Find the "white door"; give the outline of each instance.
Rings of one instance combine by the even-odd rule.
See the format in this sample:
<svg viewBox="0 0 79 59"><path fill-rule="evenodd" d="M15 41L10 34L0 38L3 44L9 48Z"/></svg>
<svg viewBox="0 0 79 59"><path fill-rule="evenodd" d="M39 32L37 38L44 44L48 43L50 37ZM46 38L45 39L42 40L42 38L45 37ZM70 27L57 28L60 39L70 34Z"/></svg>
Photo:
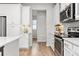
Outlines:
<svg viewBox="0 0 79 59"><path fill-rule="evenodd" d="M38 12L37 17L37 41L40 42L46 42L46 11L38 11L37 14Z"/></svg>

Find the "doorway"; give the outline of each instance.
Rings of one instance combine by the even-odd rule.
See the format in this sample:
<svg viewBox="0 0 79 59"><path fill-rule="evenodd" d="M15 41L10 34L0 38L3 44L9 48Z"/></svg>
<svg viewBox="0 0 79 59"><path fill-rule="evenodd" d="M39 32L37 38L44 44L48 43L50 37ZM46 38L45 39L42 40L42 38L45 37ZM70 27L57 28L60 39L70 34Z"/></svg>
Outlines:
<svg viewBox="0 0 79 59"><path fill-rule="evenodd" d="M32 42L36 42L34 41L39 42L46 42L46 10L32 10Z"/></svg>
<svg viewBox="0 0 79 59"><path fill-rule="evenodd" d="M32 10L32 42L37 41L37 11L36 10Z"/></svg>

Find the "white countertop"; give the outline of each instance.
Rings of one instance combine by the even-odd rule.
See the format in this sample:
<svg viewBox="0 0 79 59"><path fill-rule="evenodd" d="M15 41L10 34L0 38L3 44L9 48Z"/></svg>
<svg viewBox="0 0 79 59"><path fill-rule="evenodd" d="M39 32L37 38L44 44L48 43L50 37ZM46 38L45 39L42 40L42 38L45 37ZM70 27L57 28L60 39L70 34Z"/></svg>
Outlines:
<svg viewBox="0 0 79 59"><path fill-rule="evenodd" d="M73 44L79 46L79 38L63 38L64 40Z"/></svg>
<svg viewBox="0 0 79 59"><path fill-rule="evenodd" d="M18 36L14 37L0 37L0 47L7 45L6 44L11 42L20 38L22 36Z"/></svg>

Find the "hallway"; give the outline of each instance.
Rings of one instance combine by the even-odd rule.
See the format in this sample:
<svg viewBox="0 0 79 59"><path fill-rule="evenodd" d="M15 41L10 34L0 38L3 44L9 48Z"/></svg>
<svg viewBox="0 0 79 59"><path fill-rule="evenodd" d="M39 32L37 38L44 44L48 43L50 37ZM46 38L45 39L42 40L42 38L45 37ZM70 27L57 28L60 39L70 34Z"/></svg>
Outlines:
<svg viewBox="0 0 79 59"><path fill-rule="evenodd" d="M33 44L32 48L28 49L20 49L20 51L19 55L22 56L54 56L54 54L51 48L46 46L46 44L47 43L43 42L38 43L35 38L34 40L33 38Z"/></svg>

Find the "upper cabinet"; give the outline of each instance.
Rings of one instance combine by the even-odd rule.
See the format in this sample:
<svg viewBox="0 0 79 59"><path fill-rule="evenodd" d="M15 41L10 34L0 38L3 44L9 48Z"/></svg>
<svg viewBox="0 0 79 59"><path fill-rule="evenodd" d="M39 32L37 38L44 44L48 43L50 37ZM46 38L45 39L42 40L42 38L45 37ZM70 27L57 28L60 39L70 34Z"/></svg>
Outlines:
<svg viewBox="0 0 79 59"><path fill-rule="evenodd" d="M75 6L75 20L79 20L79 3L76 3Z"/></svg>

